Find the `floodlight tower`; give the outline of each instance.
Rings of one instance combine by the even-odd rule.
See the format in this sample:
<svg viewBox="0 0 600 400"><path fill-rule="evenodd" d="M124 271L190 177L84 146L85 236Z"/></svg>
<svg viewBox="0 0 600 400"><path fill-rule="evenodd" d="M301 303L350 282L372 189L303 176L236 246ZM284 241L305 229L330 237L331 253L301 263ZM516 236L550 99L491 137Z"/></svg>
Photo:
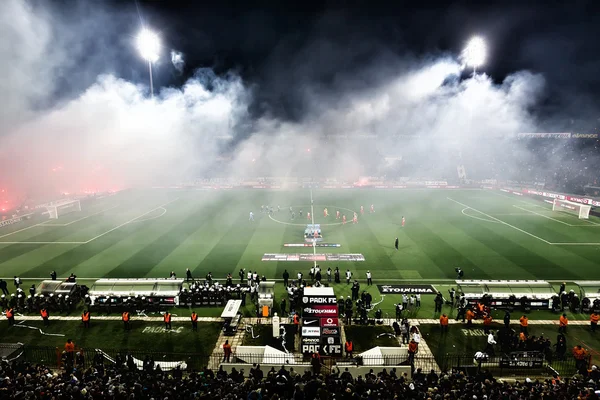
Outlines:
<svg viewBox="0 0 600 400"><path fill-rule="evenodd" d="M462 54L462 58L465 63L465 65L473 68L473 75L475 76L478 67L484 64L486 56L486 48L485 41L480 37L475 36L468 43Z"/></svg>
<svg viewBox="0 0 600 400"><path fill-rule="evenodd" d="M159 58L160 46L160 41L157 35L153 32L145 28L144 27L137 37L137 47L140 54L148 63L150 83L150 90L152 98L153 96L153 84L152 67L152 63L156 62Z"/></svg>

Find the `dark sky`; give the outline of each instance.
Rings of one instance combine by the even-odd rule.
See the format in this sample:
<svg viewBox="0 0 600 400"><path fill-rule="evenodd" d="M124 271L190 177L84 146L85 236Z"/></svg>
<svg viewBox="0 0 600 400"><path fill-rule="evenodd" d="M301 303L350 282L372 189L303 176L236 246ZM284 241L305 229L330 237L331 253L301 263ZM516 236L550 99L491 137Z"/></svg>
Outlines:
<svg viewBox="0 0 600 400"><path fill-rule="evenodd" d="M179 49L185 54L187 63L186 76L199 67L213 67L220 73L234 68L248 81L259 84L259 103L281 104L279 112L294 115L293 107L286 109L284 105L293 103L289 96L297 85L308 80L325 85L332 84L339 74L347 74L392 55L417 57L448 52L458 54L471 35L478 34L486 38L489 48L488 63L481 69L500 82L508 74L524 69L542 73L548 81L549 90L543 106L563 105L555 96L572 96L583 102L592 101L597 105L600 80L600 4L596 1L549 1L465 1L445 2L385 1L299 2L287 1L257 2L139 1L139 9L144 19L149 25L157 28L170 46ZM178 79L163 73L158 80L163 84L175 83Z"/></svg>
<svg viewBox="0 0 600 400"><path fill-rule="evenodd" d="M120 14L118 28L101 34L106 40L100 46L112 47L111 52L118 52L122 62L111 71L128 80L144 82L147 70L130 47L140 24L136 10L145 24L160 33L166 53L155 68L156 86L179 86L199 68L210 68L220 75L232 70L243 77L245 84L255 87L252 114L259 115L267 111L281 118L298 119L304 111L296 99L306 84L316 85L324 91L333 90L340 79L366 85L371 84L363 72L393 66L399 60L413 60L448 54L457 57L467 40L475 34L485 37L489 49L488 60L481 69L499 83L509 74L523 70L544 74L547 82L545 96L537 106L539 115L552 115L571 107L587 115L585 126L600 104L600 1L456 1L452 2L378 1L300 2L291 0L262 2L147 0L113 0L104 3L112 14ZM170 65L168 54L171 48L184 53L186 65L182 75ZM576 110L572 119L578 119Z"/></svg>

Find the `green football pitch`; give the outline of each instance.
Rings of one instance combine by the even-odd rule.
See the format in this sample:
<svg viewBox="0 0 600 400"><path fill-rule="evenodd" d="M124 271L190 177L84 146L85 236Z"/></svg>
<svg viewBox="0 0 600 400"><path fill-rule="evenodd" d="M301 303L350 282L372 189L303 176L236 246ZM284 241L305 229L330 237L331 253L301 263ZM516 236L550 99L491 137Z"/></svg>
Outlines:
<svg viewBox="0 0 600 400"><path fill-rule="evenodd" d="M308 272L312 261L260 261L265 253L361 253L366 261L319 261L321 268L349 269L361 280L370 269L375 283L424 279L441 281L455 278L454 266L461 266L465 272L464 279L542 279L557 280L600 279L600 219L581 220L571 214L552 212L550 204L493 191L475 190L400 190L358 189L273 191L269 190L242 190L216 191L155 189L130 191L82 203L82 211L69 214L54 220L33 220L0 228L0 276L7 278L18 275L24 278L47 278L53 269L62 277L72 273L82 278L168 277L170 270L183 278L188 267L196 277L202 277L211 271L215 279L223 279L230 271L237 282L239 268L255 271L270 278L280 278L286 268L294 278L296 271ZM306 214L311 208L311 194L314 202L314 222L321 224L323 242L341 245L333 248L284 247L284 243L302 243L307 220ZM260 212L261 205L281 206L271 217ZM348 217L348 223L344 225L334 218L337 210ZM351 224L352 211L359 212L358 224ZM294 208L296 219L291 219L289 206ZM396 236L399 240L399 251L393 247ZM255 222L249 221L249 211L254 212ZM330 217L323 217L323 208L328 208ZM368 212L371 204L375 206L375 213ZM364 215L359 214L361 205L366 209ZM401 222L403 216L407 219L403 228Z"/></svg>

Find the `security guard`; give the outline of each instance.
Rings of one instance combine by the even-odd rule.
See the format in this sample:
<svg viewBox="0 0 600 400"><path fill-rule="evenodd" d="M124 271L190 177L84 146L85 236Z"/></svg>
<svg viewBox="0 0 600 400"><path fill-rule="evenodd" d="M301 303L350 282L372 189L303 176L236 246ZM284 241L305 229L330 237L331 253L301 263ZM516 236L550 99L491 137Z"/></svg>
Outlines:
<svg viewBox="0 0 600 400"><path fill-rule="evenodd" d="M300 320L299 314L296 312L293 317L293 322L295 329L295 334L299 334L300 332L299 328Z"/></svg>
<svg viewBox="0 0 600 400"><path fill-rule="evenodd" d="M352 358L353 356L353 342L350 340L346 340L345 345L346 357L348 358Z"/></svg>
<svg viewBox="0 0 600 400"><path fill-rule="evenodd" d="M197 315L194 310L191 315L192 330L195 331L197 331L198 327L198 315Z"/></svg>
<svg viewBox="0 0 600 400"><path fill-rule="evenodd" d="M84 310L82 314L82 320L84 329L85 328L89 328L90 326L90 311L88 310Z"/></svg>
<svg viewBox="0 0 600 400"><path fill-rule="evenodd" d="M7 316L9 326L15 325L14 324L14 311L12 307L10 308L8 308L6 312L6 318Z"/></svg>
<svg viewBox="0 0 600 400"><path fill-rule="evenodd" d="M122 314L122 320L124 324L124 329L127 331L131 330L130 329L130 314L128 311L124 311Z"/></svg>
<svg viewBox="0 0 600 400"><path fill-rule="evenodd" d="M559 319L559 333L561 333L565 334L567 329L568 323L568 319L566 314L562 314Z"/></svg>
<svg viewBox="0 0 600 400"><path fill-rule="evenodd" d="M597 328L598 322L600 318L600 316L597 312L593 312L590 317L591 329L592 332L595 332Z"/></svg>
<svg viewBox="0 0 600 400"><path fill-rule="evenodd" d="M171 314L167 311L166 311L163 318L164 318L165 328L166 330L170 330L172 328L171 323Z"/></svg>
<svg viewBox="0 0 600 400"><path fill-rule="evenodd" d="M491 314L485 314L484 319L483 317L484 332L487 334L489 334L490 328L492 322L492 318Z"/></svg>
<svg viewBox="0 0 600 400"><path fill-rule="evenodd" d="M43 320L44 324L45 327L49 326L49 313L47 309L46 308L42 308L40 311L40 314Z"/></svg>
<svg viewBox="0 0 600 400"><path fill-rule="evenodd" d="M528 333L528 317L525 315L523 315L520 319L520 329L527 337Z"/></svg>
<svg viewBox="0 0 600 400"><path fill-rule="evenodd" d="M448 328L449 320L448 316L446 314L442 314L440 317L440 324L442 332L443 333L448 332Z"/></svg>

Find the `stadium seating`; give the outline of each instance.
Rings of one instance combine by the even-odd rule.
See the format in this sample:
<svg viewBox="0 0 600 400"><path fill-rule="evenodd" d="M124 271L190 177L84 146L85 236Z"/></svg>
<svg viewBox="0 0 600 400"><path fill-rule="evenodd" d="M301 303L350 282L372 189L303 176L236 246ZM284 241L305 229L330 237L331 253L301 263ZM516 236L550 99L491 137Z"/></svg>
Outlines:
<svg viewBox="0 0 600 400"><path fill-rule="evenodd" d="M178 399L304 399L401 399L528 399L537 398L574 399L578 398L595 399L600 374L595 367L584 375L578 375L566 380L557 379L514 381L498 381L490 374L484 371L474 376L466 376L462 373L454 371L438 374L418 369L411 379L393 369L377 373L368 372L354 379L348 371L333 370L329 375L313 374L308 369L301 375L289 367L264 371L258 366L252 366L249 371L232 369L229 373L221 369L215 373L209 369L184 375L183 371L177 369L166 372L151 366L141 371L131 363L104 365L101 361L92 368L52 371L43 366L26 363L2 361L0 371L1 390L5 399L38 398L90 399L137 398Z"/></svg>

